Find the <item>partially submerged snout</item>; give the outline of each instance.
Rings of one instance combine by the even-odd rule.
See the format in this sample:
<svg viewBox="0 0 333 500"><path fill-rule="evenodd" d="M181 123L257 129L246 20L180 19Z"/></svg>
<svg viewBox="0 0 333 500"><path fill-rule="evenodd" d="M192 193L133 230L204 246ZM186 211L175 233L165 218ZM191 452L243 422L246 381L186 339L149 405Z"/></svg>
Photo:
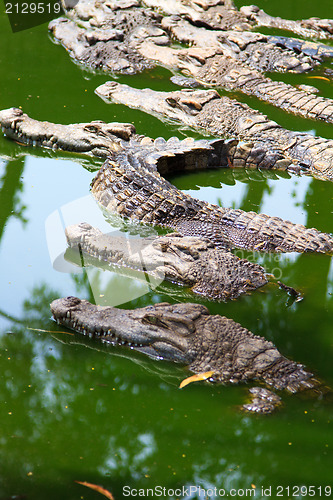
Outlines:
<svg viewBox="0 0 333 500"><path fill-rule="evenodd" d="M172 305L165 303L134 310L125 310L112 307L94 305L85 300L81 300L75 297L67 297L55 300L51 304L51 311L54 318L57 322L79 333L97 338L102 341L115 345L127 346L143 352L151 356L180 362L186 364L190 363L194 359L189 350L189 344L186 338L193 329L191 314L188 319L184 320L184 312L177 309L183 305ZM195 316L201 315L202 309L207 310L204 306L193 304Z"/></svg>
<svg viewBox="0 0 333 500"><path fill-rule="evenodd" d="M0 111L0 123L2 132L7 136L15 140L16 140L16 128L18 123L22 121L24 114L22 110L18 108L13 107Z"/></svg>

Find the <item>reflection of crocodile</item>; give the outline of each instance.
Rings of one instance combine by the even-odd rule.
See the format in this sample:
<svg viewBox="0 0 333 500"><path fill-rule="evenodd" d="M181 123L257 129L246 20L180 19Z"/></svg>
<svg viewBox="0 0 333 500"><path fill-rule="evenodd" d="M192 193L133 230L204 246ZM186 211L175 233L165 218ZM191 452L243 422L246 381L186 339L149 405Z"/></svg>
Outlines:
<svg viewBox="0 0 333 500"><path fill-rule="evenodd" d="M51 305L52 314L58 322L80 333L114 345L120 345L135 349L151 356L186 364L191 371L199 375L196 379L215 381L225 383L234 383L258 380L278 390L286 390L293 393L304 390L316 388L319 384L302 366L282 356L272 343L259 336L254 335L233 320L217 315L211 315L203 305L190 303L170 305L166 303L162 303L135 310L126 310L93 305L86 301L73 297L54 300ZM254 392L254 402L244 407L250 411L267 412L272 411L278 399L266 391L257 388Z"/></svg>
<svg viewBox="0 0 333 500"><path fill-rule="evenodd" d="M149 113L165 119L171 119L196 129L202 129L211 134L244 139L252 142L252 148L240 158L240 166L244 166L244 158L251 157L252 151L258 148L266 150L274 149L299 162L299 169L322 178L333 180L333 140L316 137L308 133L295 132L285 129L259 112L252 109L248 106L237 102L225 96L221 96L214 90L186 90L170 92L159 92L148 89L135 89L123 84L115 82L107 82L96 89L96 93L104 99L141 109Z"/></svg>
<svg viewBox="0 0 333 500"><path fill-rule="evenodd" d="M333 249L333 239L331 235L274 217L238 210L218 207L184 194L159 174L159 170L164 174L177 169L193 169L211 165L207 159L213 156L213 165L219 165L219 156L209 154L209 148L206 141L199 141L199 149L195 142L171 140L167 142L158 138L153 145L151 140L132 141L114 143L118 146L110 148L110 137L106 137L104 152L109 149L109 156L92 182L92 193L99 202L110 211L135 221L168 227L175 230L184 236L197 236L212 242L217 246L231 247L280 252L310 252L331 253ZM62 129L62 140L57 142L57 133L59 126L28 119L20 110L11 109L1 112L0 119L2 125L11 138L21 138L21 131L25 130L23 140L49 146L54 143L66 149L67 143ZM74 141L68 140L71 151L94 151L96 143L100 152L103 141L104 131L100 137L100 122L93 122L91 127L86 123L81 145L80 138L81 123ZM224 142L214 144L223 144L218 150L220 154L224 151ZM111 125L104 124L102 130L112 129ZM90 138L95 134L99 135L97 139ZM87 142L87 129L90 137ZM52 139L49 134L51 129Z"/></svg>
<svg viewBox="0 0 333 500"><path fill-rule="evenodd" d="M86 2L82 0L70 13L71 19L61 18L52 22L50 27L56 39L64 45L76 61L84 65L110 72L134 73L158 63L169 67L173 70L185 70L201 82L207 85L221 86L227 90L238 91L255 96L287 111L306 117L333 122L333 100L315 95L313 87L297 88L291 85L276 81L264 76L263 71L280 71L303 72L311 69L326 57L333 57L332 47L279 36L272 36L244 31L226 31L206 29L207 23L200 21L187 12L187 7L181 6L178 11L183 17L172 16L163 18L158 12L138 6L138 2L129 4L120 2L115 11L109 10L107 2ZM208 17L212 20L222 6L211 6L204 12L199 15ZM176 49L170 47L173 39L191 46L191 48ZM157 2L154 6L161 7L169 13L173 6ZM236 10L228 9L229 13L236 15ZM176 12L180 2L175 2ZM193 5L188 8L193 13Z"/></svg>
<svg viewBox="0 0 333 500"><path fill-rule="evenodd" d="M82 252L106 262L134 269L143 270L152 276L174 282L190 288L193 292L209 298L226 300L236 298L243 294L261 287L267 283L264 269L258 265L237 257L230 252L215 248L210 244L196 237L185 237L175 234L153 238L141 238L129 239L119 236L105 235L100 231L85 223L67 227L66 232L67 242L71 248L79 248Z"/></svg>

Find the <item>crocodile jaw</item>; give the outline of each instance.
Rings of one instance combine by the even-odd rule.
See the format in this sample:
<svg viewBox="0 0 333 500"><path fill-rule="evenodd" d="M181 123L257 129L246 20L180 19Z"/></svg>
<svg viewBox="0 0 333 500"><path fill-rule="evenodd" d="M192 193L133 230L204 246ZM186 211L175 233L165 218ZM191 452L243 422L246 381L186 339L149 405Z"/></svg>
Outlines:
<svg viewBox="0 0 333 500"><path fill-rule="evenodd" d="M189 89L185 89L180 92L164 92L152 91L149 89L136 89L125 84L121 84L114 81L109 81L95 89L95 93L106 102L114 102L120 104L124 104L135 109L143 109L142 104L144 101L144 112L159 116L162 114L166 119L181 121L185 121L187 125L195 127L195 117L206 103L214 99L219 99L219 95L216 90L211 89L207 90L201 90L194 92Z"/></svg>
<svg viewBox="0 0 333 500"><path fill-rule="evenodd" d="M55 150L59 149L72 152L92 154L96 156L107 157L110 153L121 149L121 139L128 141L135 133L135 127L131 124L114 122L108 123L100 121L93 121L89 123L82 123L65 125L42 121L35 120L31 118L21 110L17 108L10 108L5 110L0 111L0 123L2 131L7 137L22 144L37 147L43 147Z"/></svg>
<svg viewBox="0 0 333 500"><path fill-rule="evenodd" d="M188 342L184 335L176 333L168 327L167 323L163 324L163 311L161 320L149 312L150 308L137 309L133 311L124 310L106 306L97 306L75 297L67 297L52 301L50 306L54 319L60 324L81 334L96 338L108 344L126 346L138 350L158 359L167 359L186 364L190 363L194 357L190 354ZM161 310L171 308L168 304L161 304Z"/></svg>

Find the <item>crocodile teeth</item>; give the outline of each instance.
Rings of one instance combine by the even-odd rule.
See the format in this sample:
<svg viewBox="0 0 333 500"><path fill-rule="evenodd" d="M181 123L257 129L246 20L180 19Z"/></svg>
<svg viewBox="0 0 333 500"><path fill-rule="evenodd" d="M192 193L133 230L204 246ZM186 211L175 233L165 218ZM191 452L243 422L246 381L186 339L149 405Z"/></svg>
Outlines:
<svg viewBox="0 0 333 500"><path fill-rule="evenodd" d="M159 137L154 140L154 147L157 149L164 149L166 144L166 140L163 138L161 137Z"/></svg>
<svg viewBox="0 0 333 500"><path fill-rule="evenodd" d="M179 145L180 141L179 137L173 136L167 140L167 144L170 145Z"/></svg>

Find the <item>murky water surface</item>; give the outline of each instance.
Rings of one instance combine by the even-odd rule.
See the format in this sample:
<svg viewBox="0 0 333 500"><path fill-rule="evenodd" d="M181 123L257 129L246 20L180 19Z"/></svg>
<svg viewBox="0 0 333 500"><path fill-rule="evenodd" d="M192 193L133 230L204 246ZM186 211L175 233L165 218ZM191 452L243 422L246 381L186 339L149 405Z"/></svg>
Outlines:
<svg viewBox="0 0 333 500"><path fill-rule="evenodd" d="M60 155L14 144L0 136L0 263L1 291L0 314L0 450L0 498L59 499L102 498L74 481L86 481L102 485L120 499L139 489L155 488L153 497L178 498L203 498L214 495L214 488L228 496L264 498L321 498L329 496L332 483L333 409L332 398L325 400L284 394L282 410L269 417L247 415L238 410L246 399L247 387L192 384L180 391L177 385L189 374L180 366L151 360L122 348L109 348L64 332L50 318L49 302L58 296L75 295L93 300L95 294L106 295L112 304L128 300L128 307L144 306L154 302L188 300L188 294L173 286L149 287L142 280L92 268L84 270L65 261L63 226L85 220L107 231L108 226L89 194L89 184L99 163L69 155ZM5 15L0 16L0 109L18 105L33 117L63 123L96 120L134 122L139 132L152 136L199 136L194 131L184 131L122 106L106 105L92 91L108 77L87 73L73 63L64 50L49 39L46 25L13 34ZM207 305L212 313L227 315L256 333L272 340L285 355L304 364L329 386L333 386L332 360L333 350L333 269L331 257L318 255L260 256L251 256L263 263L274 276L304 293L304 301L293 303L283 290L274 286L227 304L210 303L199 298L192 299ZM175 177L171 180L180 188L199 198L218 204L273 214L329 232L333 231L332 218L333 184L306 177L292 177L285 174L236 171L216 171ZM259 5L273 14L292 18L333 17L332 0L262 1ZM332 127L298 119L249 99L244 99L287 127L333 137ZM134 86L173 89L167 70L156 70L151 73L119 80ZM323 95L333 96L332 82L301 76L287 77L292 82L318 84Z"/></svg>

